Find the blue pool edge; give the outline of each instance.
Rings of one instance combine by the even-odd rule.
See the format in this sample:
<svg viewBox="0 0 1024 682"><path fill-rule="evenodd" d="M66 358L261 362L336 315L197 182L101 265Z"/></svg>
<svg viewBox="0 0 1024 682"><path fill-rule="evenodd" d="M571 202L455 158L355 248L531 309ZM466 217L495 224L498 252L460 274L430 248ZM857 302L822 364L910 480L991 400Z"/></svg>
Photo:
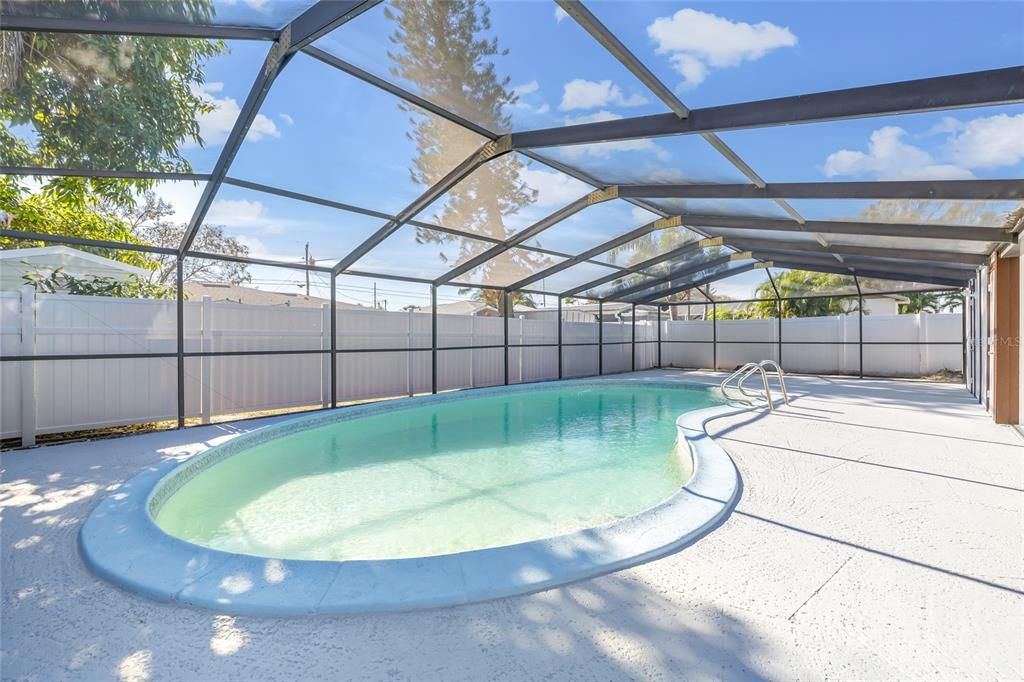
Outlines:
<svg viewBox="0 0 1024 682"><path fill-rule="evenodd" d="M709 387L664 379L608 377L539 384L524 384L382 402L301 416L248 432L181 463L172 459L147 468L102 500L85 521L79 535L79 551L85 564L97 575L121 587L159 601L185 604L231 614L286 616L410 610L457 605L541 591L601 575L663 557L696 542L724 522L737 503L742 490L739 474L730 456L706 433L705 424L715 419L748 411L750 406L721 405L687 412L677 418L678 439L687 444L693 461L693 477L670 498L630 518L560 536L505 546L423 558L334 561L270 559L203 548L167 534L155 524L150 511L186 480L211 463L261 441L329 421L346 420L417 405L528 390L614 384L660 384L684 390Z"/></svg>

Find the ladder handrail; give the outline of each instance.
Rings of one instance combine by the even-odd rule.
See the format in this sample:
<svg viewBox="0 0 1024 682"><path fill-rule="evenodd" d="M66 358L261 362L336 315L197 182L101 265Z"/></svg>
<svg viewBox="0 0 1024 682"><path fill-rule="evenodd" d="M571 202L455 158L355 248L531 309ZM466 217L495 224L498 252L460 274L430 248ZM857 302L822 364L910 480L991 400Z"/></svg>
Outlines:
<svg viewBox="0 0 1024 682"><path fill-rule="evenodd" d="M726 390L729 381L741 374L736 386L745 397L750 397L750 394L745 391L742 387L742 383L754 373L760 372L769 409L770 411L774 409L767 377L763 367L756 363L749 362L742 367L734 372L721 383L721 392L728 397Z"/></svg>
<svg viewBox="0 0 1024 682"><path fill-rule="evenodd" d="M730 382L735 379L735 386L743 396L748 398L757 396L745 389L743 385L747 379L755 373L760 373L764 389L764 396L770 410L774 409L768 378L765 370L766 366L777 375L785 404L789 405L789 398L784 378L784 373L780 365L775 361L766 359L760 362L748 362L725 378L720 385L721 392L728 397L727 390Z"/></svg>
<svg viewBox="0 0 1024 682"><path fill-rule="evenodd" d="M780 365L773 360L767 359L757 363L761 366L769 365L769 368L773 368L778 377L782 394L786 405L790 404L788 393L785 383L784 377L784 373Z"/></svg>
<svg viewBox="0 0 1024 682"><path fill-rule="evenodd" d="M728 383L733 379L756 364L757 363L749 362L737 369L728 376L721 382L720 387L721 390L724 394Z"/></svg>

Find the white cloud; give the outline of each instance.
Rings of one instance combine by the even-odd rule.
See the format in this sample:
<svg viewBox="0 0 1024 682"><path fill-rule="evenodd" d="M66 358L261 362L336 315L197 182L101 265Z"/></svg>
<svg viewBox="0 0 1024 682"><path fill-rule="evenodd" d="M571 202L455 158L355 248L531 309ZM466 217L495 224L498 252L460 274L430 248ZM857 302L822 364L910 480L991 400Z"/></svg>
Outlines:
<svg viewBox="0 0 1024 682"><path fill-rule="evenodd" d="M936 163L931 154L921 148L904 142L906 131L898 126L885 126L874 131L869 139L867 152L845 149L832 153L827 158L823 169L826 177L847 176L868 176L883 180L940 179L961 179L972 178L973 174L966 168L953 164Z"/></svg>
<svg viewBox="0 0 1024 682"><path fill-rule="evenodd" d="M538 191L537 201L532 205L540 207L564 206L589 193L593 188L579 180L559 172L553 172L532 168L526 168L520 172L519 177L527 186Z"/></svg>
<svg viewBox="0 0 1024 682"><path fill-rule="evenodd" d="M221 225L234 230L256 230L264 234L281 234L291 230L309 229L309 225L305 221L288 218L280 218L273 216L267 208L260 201L225 199L216 199L211 206L206 221L210 224Z"/></svg>
<svg viewBox="0 0 1024 682"><path fill-rule="evenodd" d="M511 92L519 96L534 93L539 90L539 84L537 80L533 80L529 82L512 88Z"/></svg>
<svg viewBox="0 0 1024 682"><path fill-rule="evenodd" d="M554 16L557 24L561 22L561 21L569 16L567 12L559 6L555 8Z"/></svg>
<svg viewBox="0 0 1024 682"><path fill-rule="evenodd" d="M951 158L962 166L969 168L991 168L1014 165L1024 160L1024 113L1013 116L1003 114L978 118L956 125L952 131L952 136L948 144Z"/></svg>
<svg viewBox="0 0 1024 682"><path fill-rule="evenodd" d="M286 113L280 113L278 117L288 125L293 125L294 121L293 117Z"/></svg>
<svg viewBox="0 0 1024 682"><path fill-rule="evenodd" d="M797 38L788 28L764 21L753 24L732 21L714 14L687 8L678 11L671 16L658 18L646 28L649 37L656 43L656 53L668 55L675 69L685 78L679 88L693 88L707 77L709 68L722 68L736 66L745 61L756 61L774 49L796 46Z"/></svg>
<svg viewBox="0 0 1024 682"><path fill-rule="evenodd" d="M957 131L961 125L960 121L954 117L950 116L944 116L939 122L931 127L927 134L931 135L948 134Z"/></svg>
<svg viewBox="0 0 1024 682"><path fill-rule="evenodd" d="M684 80L679 89L689 89L695 87L704 81L708 74L709 69L701 60L691 55L684 53L677 53L672 55L670 59L678 72L683 76Z"/></svg>
<svg viewBox="0 0 1024 682"><path fill-rule="evenodd" d="M574 125L623 119L622 115L606 110L599 110L599 111L587 114L583 114L576 116L566 116L564 120L565 125Z"/></svg>
<svg viewBox="0 0 1024 682"><path fill-rule="evenodd" d="M631 211L631 218L637 225L648 223L658 219L659 216L650 211L639 206L632 206Z"/></svg>
<svg viewBox="0 0 1024 682"><path fill-rule="evenodd" d="M542 96L539 94L540 88L538 80L534 80L527 83L511 88L510 92L518 97L517 101L509 107L537 114L545 114L550 112L550 105L540 100ZM540 104L536 104L539 100Z"/></svg>
<svg viewBox="0 0 1024 682"><path fill-rule="evenodd" d="M596 108L611 105L616 105L625 107L640 106L648 102L647 98L639 93L626 97L619 86L615 84L610 80L594 81L588 81L584 79L574 79L564 85L563 97L558 109L565 111L576 109L583 109Z"/></svg>
<svg viewBox="0 0 1024 682"><path fill-rule="evenodd" d="M1024 161L1024 114L1013 115L1000 114L964 121L947 115L925 133L924 137L945 136L945 140L937 144L933 153L905 141L907 134L904 129L896 126L888 126L877 129L870 136L866 152L847 149L836 151L827 157L823 170L828 177L843 175L876 177L880 179L961 179L974 177L973 170L1014 166Z"/></svg>
<svg viewBox="0 0 1024 682"><path fill-rule="evenodd" d="M193 87L193 93L207 100L215 108L210 112L200 115L199 120L200 134L206 146L222 144L230 132L240 112L240 108L236 100L230 97L219 98L214 95L223 91L224 83L212 82ZM262 114L257 114L248 132L246 139L255 142L268 137L280 137L280 133L273 121Z"/></svg>
<svg viewBox="0 0 1024 682"><path fill-rule="evenodd" d="M156 183L153 189L154 193L173 207L174 213L168 218L175 223L188 223L191 219L195 209L198 204L204 190L204 185L185 181L166 181Z"/></svg>
<svg viewBox="0 0 1024 682"><path fill-rule="evenodd" d="M567 146L559 150L559 155L569 160L576 160L587 156L605 159L618 152L647 152L653 154L660 161L667 161L672 157L669 152L655 143L653 139L646 139L625 140L588 144ZM594 113L565 118L564 125L573 125L621 119L622 115L605 110L601 110Z"/></svg>
<svg viewBox="0 0 1024 682"><path fill-rule="evenodd" d="M217 199L211 206L208 216L208 221L230 225L242 224L249 225L264 218L266 214L266 209L260 201L237 200Z"/></svg>

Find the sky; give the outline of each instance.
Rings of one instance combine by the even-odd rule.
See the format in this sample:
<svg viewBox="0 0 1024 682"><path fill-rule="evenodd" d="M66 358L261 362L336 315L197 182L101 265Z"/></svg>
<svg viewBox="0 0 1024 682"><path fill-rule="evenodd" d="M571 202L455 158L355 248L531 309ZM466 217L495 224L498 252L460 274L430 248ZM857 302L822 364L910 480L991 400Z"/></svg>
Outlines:
<svg viewBox="0 0 1024 682"><path fill-rule="evenodd" d="M1018 65L1024 61L1024 5L1018 2L640 2L590 2L587 6L691 108ZM301 54L286 67L273 86L228 174L232 176L390 213L399 212L424 189L409 173L418 152L408 134L412 116L394 96ZM1024 106L1016 105L728 132L720 136L769 182L910 179L1011 178L1024 177ZM491 36L504 52L492 59L496 72L520 98L507 108L514 131L664 112L666 107L555 4L539 2L491 2ZM224 185L206 222L223 225L258 257L298 261L308 241L313 257L330 266L383 224L383 220ZM744 182L745 178L696 135L549 149L544 154L585 171L605 182ZM185 150L197 173L211 170L269 46L266 42L231 41L227 53L208 62L201 92L217 109L200 121L205 146ZM418 92L416 84L399 81L389 72L392 24L380 5L320 40L316 45L379 76ZM625 202L615 201L589 208L540 236L536 244L575 253L652 220L655 216ZM450 268L455 249L417 243L414 229L406 226L355 268L433 278ZM536 201L505 222L513 232L590 191L584 183L525 158L520 179L537 192ZM275 4L272 0L239 0L218 4L222 19L276 25L304 3ZM202 188L191 183L162 183L158 192L173 203L180 219L188 220ZM378 281L391 309L426 302L426 286ZM851 202L793 202L806 218L847 218L861 207ZM776 216L780 211L771 201L694 203L700 210ZM301 272L253 267L256 285L290 291L306 279ZM756 272L715 285L718 292L737 298L749 295L764 276ZM371 281L346 278L338 298L352 302L372 303ZM446 136L469 149L484 141L474 133L445 124ZM558 279L558 289L586 281L594 270L580 267ZM425 222L437 219L444 197L417 217ZM444 289L441 300L457 299L456 289ZM322 281L312 293L327 296Z"/></svg>

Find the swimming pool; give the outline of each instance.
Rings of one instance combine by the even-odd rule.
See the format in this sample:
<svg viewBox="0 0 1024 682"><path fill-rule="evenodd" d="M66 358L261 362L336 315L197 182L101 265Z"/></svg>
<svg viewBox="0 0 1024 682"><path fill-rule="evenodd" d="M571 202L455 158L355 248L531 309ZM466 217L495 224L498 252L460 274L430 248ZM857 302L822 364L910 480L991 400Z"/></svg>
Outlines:
<svg viewBox="0 0 1024 682"><path fill-rule="evenodd" d="M739 479L729 457L705 435L704 421L738 411L706 387L671 381L597 379L504 387L378 403L293 418L246 433L179 464L171 462L148 469L102 501L83 526L79 543L85 563L99 575L151 597L234 612L285 615L404 609L456 604L543 589L649 560L688 545L717 526L729 514L739 495Z"/></svg>
<svg viewBox="0 0 1024 682"><path fill-rule="evenodd" d="M377 559L429 556L500 546L555 536L627 518L668 498L691 477L690 453L677 450L675 420L681 413L719 403L709 390L699 387L623 385L562 387L554 384L542 389L427 404L314 427L266 441L212 465L183 484L158 510L155 523L169 534L205 547L273 558L328 560Z"/></svg>

